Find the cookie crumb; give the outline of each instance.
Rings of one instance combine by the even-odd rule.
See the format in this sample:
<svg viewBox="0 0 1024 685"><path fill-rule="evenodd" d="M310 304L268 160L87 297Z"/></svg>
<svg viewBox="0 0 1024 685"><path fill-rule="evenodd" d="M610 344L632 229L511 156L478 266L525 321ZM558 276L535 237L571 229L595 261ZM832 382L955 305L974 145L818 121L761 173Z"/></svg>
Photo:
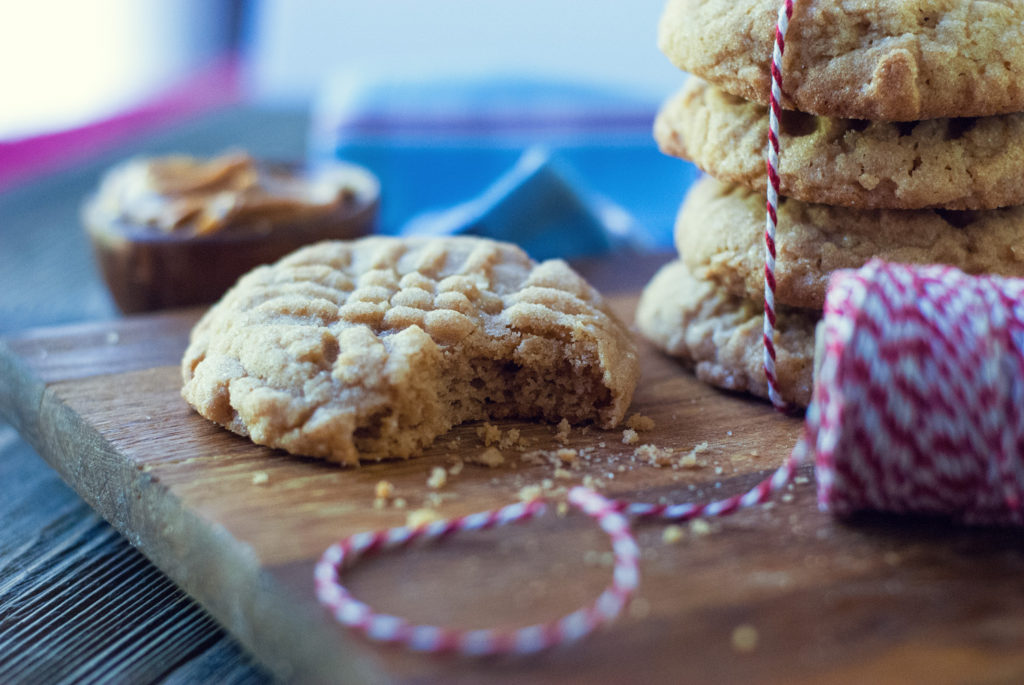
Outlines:
<svg viewBox="0 0 1024 685"><path fill-rule="evenodd" d="M441 519L442 517L436 510L428 508L421 508L412 511L407 515L406 526L413 528L419 527Z"/></svg>
<svg viewBox="0 0 1024 685"><path fill-rule="evenodd" d="M675 451L671 448L663 448L650 444L645 444L636 448L634 452L634 457L655 466L665 466L670 464Z"/></svg>
<svg viewBox="0 0 1024 685"><path fill-rule="evenodd" d="M375 487L375 499L380 499L385 500L391 498L394 493L394 486L390 481L384 480L379 480Z"/></svg>
<svg viewBox="0 0 1024 685"><path fill-rule="evenodd" d="M482 452L474 457L471 461L474 463L486 466L490 468L496 468L504 464L505 460L501 451L494 447L489 447Z"/></svg>
<svg viewBox="0 0 1024 685"><path fill-rule="evenodd" d="M562 418L560 422L557 424L555 432L555 439L564 444L568 440L571 430L571 426L566 418Z"/></svg>
<svg viewBox="0 0 1024 685"><path fill-rule="evenodd" d="M700 468L700 465L697 460L695 455L691 452L681 457L677 462L678 466L685 469L693 469Z"/></svg>
<svg viewBox="0 0 1024 685"><path fill-rule="evenodd" d="M639 432L648 431L654 429L655 423L652 419L641 414L637 413L630 416L626 423L627 427Z"/></svg>
<svg viewBox="0 0 1024 685"><path fill-rule="evenodd" d="M447 471L442 467L434 467L429 475L427 482L428 487L436 490L441 488L447 483Z"/></svg>
<svg viewBox="0 0 1024 685"><path fill-rule="evenodd" d="M458 460L448 468L448 474L451 476L455 476L459 475L462 471L464 467L464 463L462 460Z"/></svg>
<svg viewBox="0 0 1024 685"><path fill-rule="evenodd" d="M508 450L521 445L521 431L517 428L511 428L500 437L498 445L501 450Z"/></svg>
<svg viewBox="0 0 1024 685"><path fill-rule="evenodd" d="M484 423L483 425L477 427L476 432L481 441L488 447L499 443L502 438L502 435L500 429L492 424L488 423Z"/></svg>
<svg viewBox="0 0 1024 685"><path fill-rule="evenodd" d="M400 497L393 500L393 506L398 509L405 509L407 505L406 499Z"/></svg>
<svg viewBox="0 0 1024 685"><path fill-rule="evenodd" d="M575 449L565 448L556 449L555 455L560 462L564 464L572 464L576 462L578 454Z"/></svg>
<svg viewBox="0 0 1024 685"><path fill-rule="evenodd" d="M562 501L557 504L556 510L556 514L560 517L564 517L568 514L569 506L567 502Z"/></svg>
<svg viewBox="0 0 1024 685"><path fill-rule="evenodd" d="M518 492L518 496L521 501L528 502L540 498L542 494L542 489L540 485L533 484L522 487Z"/></svg>
<svg viewBox="0 0 1024 685"><path fill-rule="evenodd" d="M108 345L116 345L119 341L120 337L118 331L110 331L106 333L105 340Z"/></svg>
<svg viewBox="0 0 1024 685"><path fill-rule="evenodd" d="M691 469L700 468L705 465L697 460L697 455L709 449L708 441L704 441L696 446L689 452L678 459L677 464L678 468Z"/></svg>
<svg viewBox="0 0 1024 685"><path fill-rule="evenodd" d="M675 544L681 541L684 537L684 532L681 526L674 524L666 526L662 533L662 542L665 544Z"/></svg>
<svg viewBox="0 0 1024 685"><path fill-rule="evenodd" d="M554 470L554 477L561 479L572 479L572 474L569 470L559 467Z"/></svg>
<svg viewBox="0 0 1024 685"><path fill-rule="evenodd" d="M738 626L732 631L731 640L732 646L735 651L742 653L749 653L754 651L757 647L759 639L759 634L756 628L749 624L743 624Z"/></svg>
<svg viewBox="0 0 1024 685"><path fill-rule="evenodd" d="M693 535L701 537L709 535L712 531L710 524L702 519L693 519L689 525L690 531Z"/></svg>
<svg viewBox="0 0 1024 685"><path fill-rule="evenodd" d="M257 485L262 485L268 483L269 479L269 475L264 471L259 471L252 474L252 484Z"/></svg>
<svg viewBox="0 0 1024 685"><path fill-rule="evenodd" d="M628 429L623 430L622 437L622 442L627 445L635 445L639 441L639 437L636 430L631 428L626 428Z"/></svg>

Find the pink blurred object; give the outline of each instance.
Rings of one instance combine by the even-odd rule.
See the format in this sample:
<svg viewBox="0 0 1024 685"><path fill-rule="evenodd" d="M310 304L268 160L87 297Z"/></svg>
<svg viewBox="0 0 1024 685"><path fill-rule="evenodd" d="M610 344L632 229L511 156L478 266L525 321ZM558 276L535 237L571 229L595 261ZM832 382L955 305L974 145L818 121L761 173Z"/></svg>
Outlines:
<svg viewBox="0 0 1024 685"><path fill-rule="evenodd" d="M241 99L239 62L231 56L217 61L143 105L113 117L73 129L7 142L0 142L0 192L37 177L72 165L128 139L237 102Z"/></svg>

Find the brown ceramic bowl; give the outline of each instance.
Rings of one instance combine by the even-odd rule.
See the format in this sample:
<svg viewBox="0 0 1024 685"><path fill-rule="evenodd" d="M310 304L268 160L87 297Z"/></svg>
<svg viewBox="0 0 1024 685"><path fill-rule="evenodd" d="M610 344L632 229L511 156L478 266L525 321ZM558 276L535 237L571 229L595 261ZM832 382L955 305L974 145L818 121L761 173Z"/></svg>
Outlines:
<svg viewBox="0 0 1024 685"><path fill-rule="evenodd" d="M360 166L342 165L354 177L353 190L338 207L327 214L266 223L238 224L207 235L188 235L101 217L88 209L94 197L87 200L83 213L83 219L104 279L117 306L124 314L213 303L242 275L256 266L274 261L307 244L330 239L352 239L371 233L375 224L379 202L380 186L375 176ZM286 171L301 175L300 165L260 163L278 172Z"/></svg>

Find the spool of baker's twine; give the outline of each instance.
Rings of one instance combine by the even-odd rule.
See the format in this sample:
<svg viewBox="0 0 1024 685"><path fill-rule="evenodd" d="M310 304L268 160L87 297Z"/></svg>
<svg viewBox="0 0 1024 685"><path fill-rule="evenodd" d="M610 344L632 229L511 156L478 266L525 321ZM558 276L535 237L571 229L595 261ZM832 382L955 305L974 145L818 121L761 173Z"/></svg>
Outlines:
<svg viewBox="0 0 1024 685"><path fill-rule="evenodd" d="M806 417L802 449L815 459L819 504L839 516L865 510L947 516L971 524L1021 524L1024 495L1024 280L967 275L952 267L897 265L876 260L857 271L838 272L831 280L823 322L822 349L812 404Z"/></svg>
<svg viewBox="0 0 1024 685"><path fill-rule="evenodd" d="M352 536L328 548L315 570L317 596L338 621L361 631L371 639L423 652L451 652L469 656L531 653L579 639L619 616L638 586L637 548L625 515L673 520L722 516L766 502L789 483L800 464L815 462L819 507L840 516L866 511L939 515L970 524L1024 525L1024 280L968 275L950 267L889 264L876 260L857 270L833 273L821 322L814 392L801 437L788 459L775 473L746 493L707 503L653 504L612 500L582 486L571 489L568 501L596 520L611 538L615 560L613 581L593 605L550 623L508 632L416 626L401 618L377 613L350 595L340 581L341 569L362 556L423 541L440 541L456 533L526 521L544 512L541 499L445 521ZM774 372L775 232L778 202L779 125L783 52L794 0L785 0L779 12L772 66L767 199L764 338L766 375L773 406L784 410Z"/></svg>

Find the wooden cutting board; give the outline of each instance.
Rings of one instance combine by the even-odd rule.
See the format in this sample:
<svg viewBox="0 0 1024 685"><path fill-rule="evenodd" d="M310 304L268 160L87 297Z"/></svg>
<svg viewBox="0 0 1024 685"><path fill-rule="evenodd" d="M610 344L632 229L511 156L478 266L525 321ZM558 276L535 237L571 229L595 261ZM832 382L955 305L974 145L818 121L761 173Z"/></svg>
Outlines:
<svg viewBox="0 0 1024 685"><path fill-rule="evenodd" d="M438 491L426 487L431 468L469 460L484 449L475 425L458 426L419 459L344 469L255 446L195 415L179 397L178 362L198 310L115 321L26 332L0 342L0 410L83 497L230 630L258 659L284 679L303 681L562 682L1002 682L1024 682L1024 537L1019 531L962 529L928 521L873 517L842 523L817 510L811 471L773 505L684 531L681 541L666 542L663 523L647 522L635 526L643 554L640 596L616 624L579 644L530 658L471 660L413 655L370 643L335 625L313 596L312 570L324 547L349 533L404 524L409 511L427 506L451 517L514 502L522 488L549 480L555 490L593 478L611 495L643 499L696 500L742 492L779 466L794 442L801 421L775 414L767 404L712 390L648 346L642 348L643 374L632 409L655 420L655 429L640 434L640 442L687 452L707 442L694 469L657 468L634 459L620 432L574 428L565 445L591 454L564 479L550 466L523 462L519 452L560 447L549 425L505 421L500 429L520 428L529 448L505 450L506 464L495 469L468 464ZM608 543L588 518L572 513L365 561L345 576L356 594L378 608L419 621L464 627L515 626L555 618L595 598L610 578ZM386 478L407 506L373 507L375 484ZM620 315L631 320L636 291L611 297ZM599 287L619 269L620 265L592 273Z"/></svg>

